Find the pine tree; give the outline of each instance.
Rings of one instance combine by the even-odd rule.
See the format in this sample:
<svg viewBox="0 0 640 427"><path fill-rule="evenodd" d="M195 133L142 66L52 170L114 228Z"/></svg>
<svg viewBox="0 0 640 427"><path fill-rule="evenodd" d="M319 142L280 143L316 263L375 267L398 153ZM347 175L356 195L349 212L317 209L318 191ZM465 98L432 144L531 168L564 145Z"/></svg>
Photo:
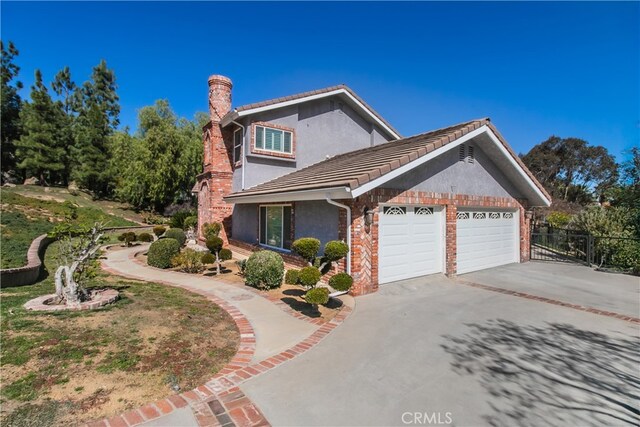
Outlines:
<svg viewBox="0 0 640 427"><path fill-rule="evenodd" d="M18 168L24 170L27 174L38 177L41 185L48 183L55 183L56 175L64 169L64 131L65 117L61 103L53 101L42 81L42 75L39 69L35 71L35 82L31 89L31 102L26 102L20 114L20 119L22 126L22 135L16 144L17 148Z"/></svg>
<svg viewBox="0 0 640 427"><path fill-rule="evenodd" d="M77 114L74 124L74 136L75 142L72 154L72 161L73 165L72 177L81 187L89 190L99 197L109 196L113 190L113 178L108 167L109 155L109 138L115 130L119 122L118 118L120 110L115 74L112 70L108 69L104 60L93 69L91 81L85 82L81 88L76 91L75 99Z"/></svg>
<svg viewBox="0 0 640 427"><path fill-rule="evenodd" d="M61 101L65 115L63 132L64 136L64 141L63 143L65 151L64 160L63 160L65 167L60 176L62 182L65 186L68 185L71 173L71 152L73 148L74 142L73 125L75 120L76 100L76 91L77 87L71 77L70 67L66 67L57 73L51 85L52 89L58 96Z"/></svg>
<svg viewBox="0 0 640 427"><path fill-rule="evenodd" d="M19 72L19 67L13 62L15 58L19 53L14 44L10 41L6 50L4 44L0 40L1 62L0 71L1 91L0 95L1 107L0 115L1 119L0 139L1 143L1 158L3 177L3 181L5 173L15 172L15 141L17 141L20 135L20 121L19 116L22 102L18 92L22 87L22 83L18 81L12 84L12 82L17 76Z"/></svg>

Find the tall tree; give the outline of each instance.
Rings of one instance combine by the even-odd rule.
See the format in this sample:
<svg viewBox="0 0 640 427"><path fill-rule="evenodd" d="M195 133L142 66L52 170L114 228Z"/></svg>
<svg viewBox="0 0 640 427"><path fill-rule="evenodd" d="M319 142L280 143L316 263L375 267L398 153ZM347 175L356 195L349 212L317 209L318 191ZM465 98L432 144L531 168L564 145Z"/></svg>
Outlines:
<svg viewBox="0 0 640 427"><path fill-rule="evenodd" d="M553 136L545 141L533 147L522 159L536 177L551 193L555 198L582 203L587 203L592 196L599 197L615 184L618 178L617 165L613 157L608 152L606 148L601 146L591 146L584 140L577 138L561 138Z"/></svg>
<svg viewBox="0 0 640 427"><path fill-rule="evenodd" d="M22 135L16 144L17 148L18 168L23 170L28 174L38 177L42 186L46 183L55 183L60 173L64 168L64 156L65 152L63 131L65 124L65 117L61 103L53 101L42 81L42 75L39 69L35 71L35 82L31 89L31 102L25 103L20 115L22 126Z"/></svg>
<svg viewBox="0 0 640 427"><path fill-rule="evenodd" d="M116 193L119 198L139 208L150 208L159 211L171 203L190 200L190 191L201 168L203 151L201 140L201 127L206 120L203 115L197 115L195 121L177 118L166 100L159 100L152 106L142 108L139 113L139 129L134 137L119 131L112 139L112 164L118 175Z"/></svg>
<svg viewBox="0 0 640 427"><path fill-rule="evenodd" d="M77 87L72 78L68 65L57 73L51 85L52 89L58 96L63 107L64 115L65 113L63 130L64 140L63 144L65 149L63 162L65 166L61 174L63 184L68 185L71 173L71 157L74 144L74 138L73 125L75 120L76 100L76 91Z"/></svg>
<svg viewBox="0 0 640 427"><path fill-rule="evenodd" d="M17 77L20 69L14 62L15 57L20 53L11 41L5 49L4 43L0 40L0 52L1 56L0 75L1 91L0 95L1 107L0 113L1 119L0 138L1 148L0 146L3 177L5 173L13 172L16 163L15 156L15 143L18 139L20 134L20 129L19 116L22 102L18 92L23 87L21 82L13 80Z"/></svg>
<svg viewBox="0 0 640 427"><path fill-rule="evenodd" d="M74 125L74 133L75 141L72 158L73 166L72 177L81 187L89 190L99 197L109 196L113 190L113 178L108 167L109 155L109 138L114 132L119 122L118 118L120 110L115 74L112 70L108 69L104 60L93 69L91 80L84 83L82 87L76 91L75 101L77 110L77 115Z"/></svg>

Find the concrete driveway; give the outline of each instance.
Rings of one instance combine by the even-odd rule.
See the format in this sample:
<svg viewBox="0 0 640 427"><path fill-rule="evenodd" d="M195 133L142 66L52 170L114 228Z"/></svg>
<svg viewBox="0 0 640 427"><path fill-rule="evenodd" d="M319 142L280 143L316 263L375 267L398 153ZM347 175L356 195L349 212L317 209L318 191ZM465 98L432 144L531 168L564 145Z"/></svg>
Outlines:
<svg viewBox="0 0 640 427"><path fill-rule="evenodd" d="M640 333L638 324L563 307L462 285L440 276L385 285L375 294L358 298L355 311L342 325L310 351L243 384L242 389L274 426L436 425L481 426L547 425L570 426L635 425L640 423L638 392L640 357Z"/></svg>
<svg viewBox="0 0 640 427"><path fill-rule="evenodd" d="M539 261L520 264L513 264L466 274L458 276L460 280L473 282L482 284L526 293L635 317L640 317L640 277L634 276L596 271L589 267L572 263L546 262Z"/></svg>

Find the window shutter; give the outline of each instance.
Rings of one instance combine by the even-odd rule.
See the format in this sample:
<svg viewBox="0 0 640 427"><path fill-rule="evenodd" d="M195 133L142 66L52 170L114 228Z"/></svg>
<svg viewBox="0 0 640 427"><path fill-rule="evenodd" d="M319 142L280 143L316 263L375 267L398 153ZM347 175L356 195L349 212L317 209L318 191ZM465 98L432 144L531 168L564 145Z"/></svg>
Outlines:
<svg viewBox="0 0 640 427"><path fill-rule="evenodd" d="M256 148L261 149L265 148L264 147L264 128L259 126L256 126L256 131L255 144Z"/></svg>
<svg viewBox="0 0 640 427"><path fill-rule="evenodd" d="M291 132L284 132L284 146L283 151L287 153L292 153L292 136Z"/></svg>

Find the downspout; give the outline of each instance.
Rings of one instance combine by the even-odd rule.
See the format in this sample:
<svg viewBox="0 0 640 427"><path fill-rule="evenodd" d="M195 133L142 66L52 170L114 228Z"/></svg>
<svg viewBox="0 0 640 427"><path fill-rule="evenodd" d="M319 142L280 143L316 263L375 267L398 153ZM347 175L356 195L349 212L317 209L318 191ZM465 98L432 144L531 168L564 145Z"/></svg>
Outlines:
<svg viewBox="0 0 640 427"><path fill-rule="evenodd" d="M246 131L245 127L241 124L235 121L230 122L242 128L243 135L242 144L242 159L241 182L241 191L244 191L245 187L245 180L246 158ZM235 145L234 147L235 150ZM235 144L235 140L234 143Z"/></svg>
<svg viewBox="0 0 640 427"><path fill-rule="evenodd" d="M349 251L346 258L346 265L347 263L346 270L347 274L351 274L351 250L352 252L351 243L351 208L348 206L337 202L331 199L330 194L326 194L326 201L330 204L346 210L347 220L347 237L346 242L349 248Z"/></svg>

